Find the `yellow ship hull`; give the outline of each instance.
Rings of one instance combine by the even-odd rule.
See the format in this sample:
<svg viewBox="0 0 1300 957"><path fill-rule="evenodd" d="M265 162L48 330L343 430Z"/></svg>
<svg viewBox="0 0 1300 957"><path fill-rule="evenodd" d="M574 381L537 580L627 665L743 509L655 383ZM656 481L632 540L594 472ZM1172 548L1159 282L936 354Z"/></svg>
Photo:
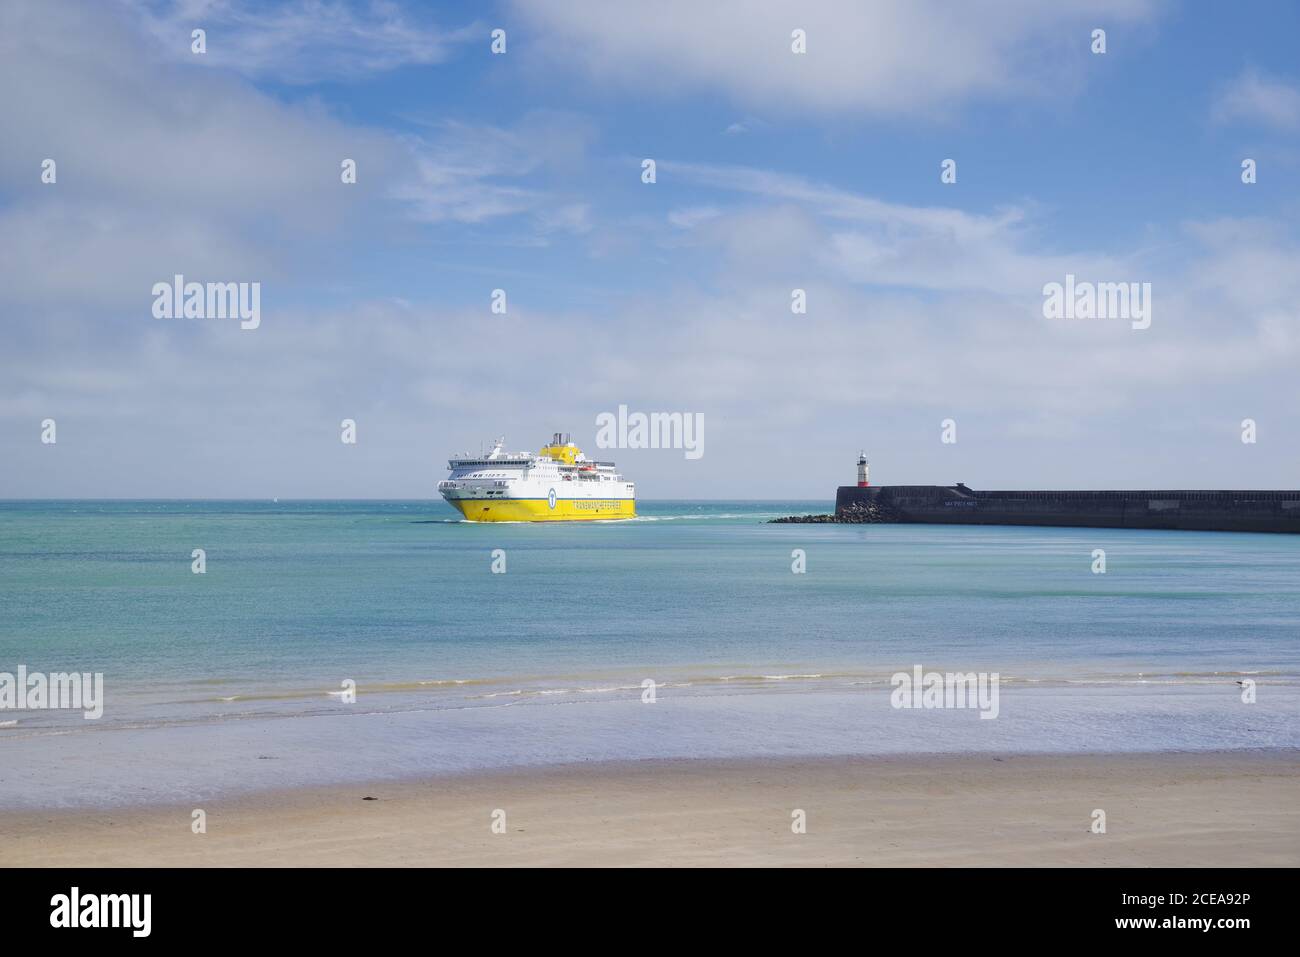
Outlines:
<svg viewBox="0 0 1300 957"><path fill-rule="evenodd" d="M635 499L556 499L553 506L548 499L469 499L458 498L447 500L471 522L515 522L582 521L635 518Z"/></svg>

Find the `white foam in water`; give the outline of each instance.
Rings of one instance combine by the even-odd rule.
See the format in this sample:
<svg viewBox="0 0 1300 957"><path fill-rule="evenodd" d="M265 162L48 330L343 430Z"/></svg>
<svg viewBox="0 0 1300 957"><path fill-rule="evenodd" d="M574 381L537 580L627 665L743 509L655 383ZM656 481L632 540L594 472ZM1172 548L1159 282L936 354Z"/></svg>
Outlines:
<svg viewBox="0 0 1300 957"><path fill-rule="evenodd" d="M202 799L230 791L414 777L503 767L613 760L890 754L1191 751L1300 747L1300 688L1273 686L1254 704L1242 704L1234 683L1218 685L1047 687L1022 685L1002 689L998 718L984 721L976 710L896 710L889 705L889 688L815 690L673 695L661 687L656 704L641 703L639 687L619 694L518 701L492 705L395 711L336 711L286 719L268 718L154 727L63 732L57 739L58 761L49 760L54 739L45 734L0 739L0 757L7 771L0 783L0 806L63 806Z"/></svg>

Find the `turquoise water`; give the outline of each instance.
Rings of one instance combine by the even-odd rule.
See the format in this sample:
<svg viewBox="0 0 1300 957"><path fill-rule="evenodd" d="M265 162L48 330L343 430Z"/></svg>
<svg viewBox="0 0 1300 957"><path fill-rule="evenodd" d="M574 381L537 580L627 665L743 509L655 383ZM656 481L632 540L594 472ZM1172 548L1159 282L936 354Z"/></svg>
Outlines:
<svg viewBox="0 0 1300 957"><path fill-rule="evenodd" d="M829 502L649 502L633 521L549 525L465 523L442 502L180 502L0 502L0 670L103 672L107 704L98 722L65 710L0 712L0 803L29 804L38 780L55 803L105 796L127 799L126 780L146 782L137 798L233 786L323 780L321 762L347 762L351 773L382 775L627 756L872 753L899 750L1078 750L1296 746L1300 655L1300 541L1285 536L1080 529L769 525L771 516L829 510ZM1000 673L1004 698L1000 720L971 722L972 713L901 712L888 708L889 675L919 664L928 669ZM274 772L246 765L268 748L281 750ZM1236 681L1257 680L1259 702L1242 705ZM190 571L194 548L206 550L206 574ZM646 678L658 684L653 708L641 703ZM357 682L357 702L341 701L343 679ZM1091 572L1096 548L1106 550L1107 573ZM806 574L792 574L793 549L806 554ZM492 573L493 549L504 550L505 573Z"/></svg>

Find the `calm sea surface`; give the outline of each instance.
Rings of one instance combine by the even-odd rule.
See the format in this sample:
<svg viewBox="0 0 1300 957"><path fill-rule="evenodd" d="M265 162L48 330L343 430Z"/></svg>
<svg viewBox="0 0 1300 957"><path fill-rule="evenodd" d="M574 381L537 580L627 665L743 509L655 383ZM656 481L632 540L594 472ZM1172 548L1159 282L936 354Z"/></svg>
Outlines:
<svg viewBox="0 0 1300 957"><path fill-rule="evenodd" d="M87 502L0 502L0 671L103 672L106 704L98 722L69 711L0 710L0 807L174 799L235 789L611 758L972 751L1081 751L1298 747L1300 733L1300 540L1288 536L1078 529L769 525L768 517L830 510L829 502L647 502L633 521L550 525L465 523L442 502ZM900 710L889 707L890 676L920 664L927 670L999 673L1002 700L996 721L969 711ZM1242 703L1238 681L1257 681L1257 702ZM192 573L193 549L206 552L206 574ZM1106 550L1106 574L1093 574L1094 549ZM805 554L806 573L792 573L795 548ZM655 702L642 701L645 680L655 681ZM344 681L356 682L356 702L343 696Z"/></svg>

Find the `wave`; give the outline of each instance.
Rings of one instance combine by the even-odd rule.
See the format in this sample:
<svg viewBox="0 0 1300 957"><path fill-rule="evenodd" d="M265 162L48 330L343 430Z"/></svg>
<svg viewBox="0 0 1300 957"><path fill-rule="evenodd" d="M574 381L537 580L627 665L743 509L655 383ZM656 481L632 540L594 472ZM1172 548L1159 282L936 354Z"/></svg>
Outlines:
<svg viewBox="0 0 1300 957"><path fill-rule="evenodd" d="M755 675L742 675L722 676L720 680L724 681L747 680L760 680L781 681L797 679L818 679L827 677L827 675L820 673L814 673L810 674Z"/></svg>
<svg viewBox="0 0 1300 957"><path fill-rule="evenodd" d="M643 685L616 681L519 685L516 679L451 679L464 683L460 688L420 686L418 682L393 683L389 687L416 688L405 695L382 695L358 685L358 703L343 705L336 699L342 692L315 690L289 696L262 695L262 705L240 700L238 708L212 706L209 698L160 711L153 707L116 711L99 721L85 722L79 712L36 711L30 720L0 722L6 740L53 735L71 735L248 721L328 718L332 720L392 715L446 713L485 709L604 706L638 707ZM889 694L891 672L870 673L792 672L690 676L656 683L661 701L676 696L679 701L768 695L786 696L824 695L880 702ZM1165 675L1107 674L1042 677L1006 674L999 677L1004 694L1059 695L1066 701L1096 699L1100 693L1111 696L1177 695L1182 688L1188 696L1211 696L1216 702L1239 692L1239 672L1188 672ZM1276 689L1275 700L1295 702L1300 675L1257 671L1249 673ZM496 683L494 690L462 686ZM807 707L824 707L814 700Z"/></svg>
<svg viewBox="0 0 1300 957"><path fill-rule="evenodd" d="M898 671L911 673L911 667L838 670L795 669L711 670L696 668L648 668L636 675L599 673L406 679L370 683L358 678L356 703L340 703L348 692L316 684L310 687L229 689L237 693L216 696L202 693L144 697L128 694L98 722L84 722L80 712L46 711L28 713L19 729L17 718L0 723L10 736L145 725L318 715L335 716L500 706L638 701L644 690L642 675L654 678L658 694L698 697L762 694L870 694L889 690ZM1281 690L1300 688L1300 673L1277 669L1060 672L1030 673L999 671L1000 685L1009 693L1018 687L1038 693L1084 691L1135 692L1148 687L1151 694L1222 687L1236 694L1246 679ZM925 665L925 672L978 672L977 666Z"/></svg>
<svg viewBox="0 0 1300 957"><path fill-rule="evenodd" d="M638 522L646 522L688 520L739 519L750 519L759 520L767 517L780 516L780 512L763 513L755 512L753 513L699 513L680 515L640 515L621 521Z"/></svg>
<svg viewBox="0 0 1300 957"><path fill-rule="evenodd" d="M385 695L407 693L469 692L498 685L498 689L472 696L486 698L507 695L537 695L589 694L641 690L642 684L596 674L560 674L368 681L358 680L357 695ZM1176 670L1167 671L1063 672L1036 674L999 672L1002 683L1090 685L1137 683L1207 683L1244 678L1285 683L1300 681L1300 674L1288 671L1256 669L1200 671ZM756 671L718 674L652 666L643 669L646 677L656 677L656 687L683 687L753 683L826 682L856 686L888 681L901 670L911 674L912 665L895 668L843 671ZM185 705L204 701L216 703L290 701L348 694L343 689L317 687L248 689L230 695L183 697L155 701L160 705ZM964 663L925 665L925 672L964 672L984 670ZM226 682L220 679L205 679L191 683L196 687Z"/></svg>

